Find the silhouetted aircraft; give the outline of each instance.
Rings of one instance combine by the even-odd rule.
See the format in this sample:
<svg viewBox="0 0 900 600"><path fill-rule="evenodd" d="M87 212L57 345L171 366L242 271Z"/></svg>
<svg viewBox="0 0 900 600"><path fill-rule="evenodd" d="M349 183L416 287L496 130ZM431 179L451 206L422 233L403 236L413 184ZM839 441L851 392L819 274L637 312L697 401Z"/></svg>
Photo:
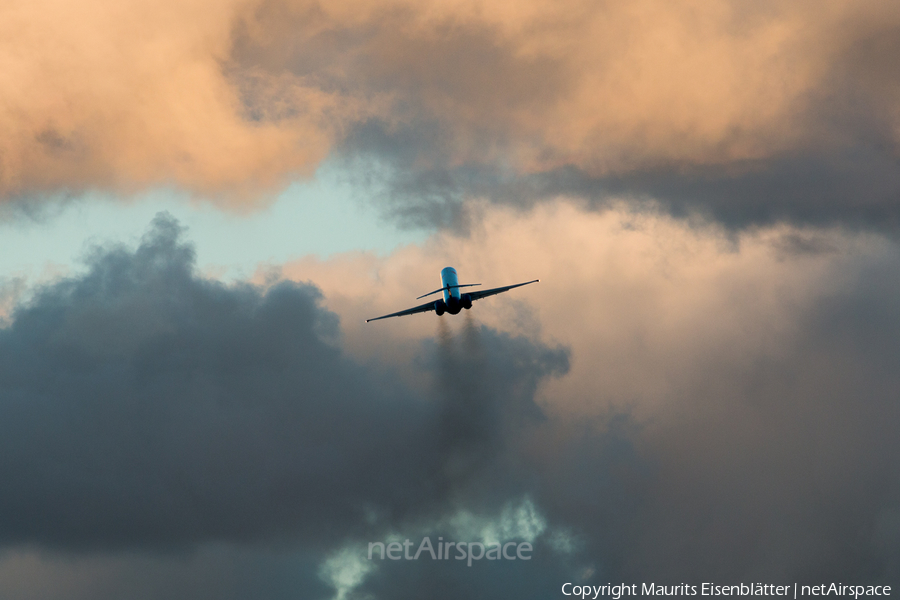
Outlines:
<svg viewBox="0 0 900 600"><path fill-rule="evenodd" d="M443 298L432 302L428 302L419 306L382 316L366 320L366 322L392 317L396 317L431 311L435 311L440 316L446 312L454 315L459 313L462 309L471 309L473 301L504 292L514 288L538 282L538 280L484 290L472 291L461 294L458 288L478 286L482 284L459 284L456 270L450 266L441 270L442 287L417 298L420 299L439 292L443 292Z"/></svg>

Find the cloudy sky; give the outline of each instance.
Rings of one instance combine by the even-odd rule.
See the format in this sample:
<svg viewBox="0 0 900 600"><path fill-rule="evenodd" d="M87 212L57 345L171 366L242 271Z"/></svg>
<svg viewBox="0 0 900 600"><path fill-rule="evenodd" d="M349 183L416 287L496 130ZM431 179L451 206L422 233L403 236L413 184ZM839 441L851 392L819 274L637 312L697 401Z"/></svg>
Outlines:
<svg viewBox="0 0 900 600"><path fill-rule="evenodd" d="M893 2L584 1L354 0L140 0L124 3L7 0L0 8L0 595L13 600L559 598L562 583L817 583L900 584L900 22L900 5ZM367 544L428 537L463 542L533 544L532 561L368 561ZM459 316L427 314L366 324L363 319L413 306L451 264L465 281L492 287L540 278L542 283L484 300Z"/></svg>

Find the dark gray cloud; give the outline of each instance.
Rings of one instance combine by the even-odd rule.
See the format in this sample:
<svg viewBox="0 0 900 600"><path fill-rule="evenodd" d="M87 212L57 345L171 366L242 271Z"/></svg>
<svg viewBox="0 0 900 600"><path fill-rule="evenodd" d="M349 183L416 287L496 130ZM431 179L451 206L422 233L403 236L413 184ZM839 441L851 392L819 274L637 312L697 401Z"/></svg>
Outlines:
<svg viewBox="0 0 900 600"><path fill-rule="evenodd" d="M313 286L280 283L265 291L248 285L227 286L199 278L193 270L193 248L179 240L180 228L169 217L159 216L137 250L99 248L90 256L87 273L45 287L13 314L9 326L0 331L0 439L0 472L6 483L0 496L0 539L4 544L29 543L77 548L178 546L217 540L299 539L327 544L370 525L376 530L436 510L450 490L465 487L465 473L446 474L445 461L457 446L476 447L487 464L502 446L501 415L531 401L537 380L566 369L566 354L483 331L497 364L486 389L474 378L461 376L475 388L461 391L478 399L477 412L458 412L447 407L465 400L458 395L418 398L388 373L367 370L341 354L337 317L319 306L319 294ZM451 380L437 389L454 390ZM440 372L442 361L426 366ZM492 418L482 424L483 410Z"/></svg>
<svg viewBox="0 0 900 600"><path fill-rule="evenodd" d="M527 209L541 202L564 196L585 200L588 205L601 210L623 200L635 206L651 205L679 217L703 217L734 229L784 222L800 225L829 226L837 225L895 233L900 219L900 159L893 145L884 141L862 139L847 147L799 151L766 159L709 166L674 164L653 166L599 176L593 175L573 164L542 172L520 174L491 163L475 162L450 167L438 160L426 167L417 167L417 158L432 152L428 139L446 137L439 134L421 137L421 131L440 128L435 122L396 130L377 120L358 125L343 144L344 163L352 181L375 196L387 215L410 227L442 227L465 233L474 216L467 203L474 198Z"/></svg>

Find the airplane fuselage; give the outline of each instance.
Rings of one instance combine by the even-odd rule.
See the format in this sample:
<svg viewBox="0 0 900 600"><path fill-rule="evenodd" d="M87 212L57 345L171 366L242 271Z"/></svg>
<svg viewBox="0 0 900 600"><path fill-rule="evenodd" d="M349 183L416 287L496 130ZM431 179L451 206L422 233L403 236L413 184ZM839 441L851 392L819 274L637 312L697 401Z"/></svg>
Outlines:
<svg viewBox="0 0 900 600"><path fill-rule="evenodd" d="M458 275L454 267L445 267L441 272L441 283L443 290L443 301L439 300L435 302L435 311L439 316L445 312L455 315L459 313L463 308L472 308L471 300L468 295L460 293Z"/></svg>
<svg viewBox="0 0 900 600"><path fill-rule="evenodd" d="M444 303L451 304L451 297L456 299L458 301L460 297L458 277L456 270L452 267L446 267L441 270L441 284L443 288Z"/></svg>

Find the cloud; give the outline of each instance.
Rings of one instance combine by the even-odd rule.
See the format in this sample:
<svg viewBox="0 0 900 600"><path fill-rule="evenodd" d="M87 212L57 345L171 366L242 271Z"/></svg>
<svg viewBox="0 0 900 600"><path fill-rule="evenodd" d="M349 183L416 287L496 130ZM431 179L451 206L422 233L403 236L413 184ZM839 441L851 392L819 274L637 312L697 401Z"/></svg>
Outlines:
<svg viewBox="0 0 900 600"><path fill-rule="evenodd" d="M345 348L364 363L406 362L406 355L381 356L380 343L399 347L434 334L430 319L401 318L376 331L362 317L405 307L445 263L454 264L463 280L495 286L540 277L542 283L478 303L471 313L490 328L571 347L570 369L564 377L543 382L536 397L547 418L540 426L519 429L521 458L528 466L530 493L543 517L556 529L568 529L580 545L557 572L548 536L542 539L547 577L559 582L588 569L586 581L698 581L710 578L816 580L826 577L890 582L898 576L892 553L898 541L895 519L900 493L892 473L900 451L892 433L900 419L900 409L894 399L898 390L895 303L900 291L900 249L887 237L844 230L778 225L735 233L707 221L688 224L657 212L639 212L624 206L598 213L577 203L561 202L524 211L486 206L469 236L443 233L421 248L409 247L383 259L353 255L322 262L306 259L284 267L289 277L318 281L327 305L344 317ZM420 570L397 577L418 577Z"/></svg>
<svg viewBox="0 0 900 600"><path fill-rule="evenodd" d="M441 139L424 140L432 152L420 160L445 159L455 162L510 158L526 171L543 171L554 166L575 164L600 173L642 160L719 162L767 155L784 140L792 106L812 86L820 58L801 51L807 35L798 31L806 10L789 11L771 3L746 15L725 1L700 11L691 3L606 5L574 1L549 5L537 3L486 8L468 2L415 4L398 2L316 4L311 2L266 3L255 13L250 34L238 37L236 57L252 64L341 84L352 78L354 85L368 91L392 94L407 110L393 114L390 125L434 125ZM830 24L821 17L813 25L815 36ZM285 23L301 25L301 34Z"/></svg>
<svg viewBox="0 0 900 600"><path fill-rule="evenodd" d="M0 556L0 585L4 598L11 600L39 599L44 600L104 600L118 598L168 598L173 600L206 599L238 600L251 596L268 600L278 600L296 597L299 584L308 597L328 599L331 589L317 577L314 560L304 554L224 545L213 545L191 553L156 554L138 553L96 554L63 554L31 550L9 551Z"/></svg>
<svg viewBox="0 0 900 600"><path fill-rule="evenodd" d="M345 104L316 89L291 88L283 91L271 77L262 88L289 99L293 110L275 123L244 114L239 89L226 77L232 25L240 2L137 2L113 8L101 2L87 2L77 7L48 0L40 2L12 2L3 7L1 57L4 76L0 128L4 133L0 148L0 193L7 200L101 189L126 194L152 187L173 185L237 208L298 175L309 175L328 151L331 130L323 115L325 111L343 112Z"/></svg>
<svg viewBox="0 0 900 600"><path fill-rule="evenodd" d="M462 3L432 5L332 3L327 7L303 3L267 3L253 15L258 34L237 36L235 60L264 69L388 99L388 109L352 123L336 146L353 178L376 185L372 189L396 216L413 224L466 228L465 202L474 197L526 206L562 195L582 197L604 208L612 197L653 198L677 215L699 212L738 227L777 222L891 224L896 221L897 171L896 75L888 58L898 15L889 5L761 3L750 8L731 2L697 5L691 2L600 5L593 3L519 3L488 8ZM294 32L305 27L313 33L297 36Z"/></svg>
<svg viewBox="0 0 900 600"><path fill-rule="evenodd" d="M0 495L0 544L29 544L74 550L127 548L144 549L187 548L214 541L299 541L311 547L334 545L342 538L425 517L459 494L465 496L473 469L448 464L462 456L469 465L477 454L486 474L498 470L509 433L504 424L523 410L533 419L540 417L532 399L538 380L567 369L565 352L485 330L471 332L483 345L478 374L467 373L452 356L429 359L420 367L442 383L419 394L397 382L390 369L372 370L359 365L340 350L338 318L322 308L315 287L284 282L265 290L245 284L231 287L196 276L192 247L180 240L181 229L172 219L161 214L136 250L98 247L89 260L87 273L48 285L15 310L0 335L0 400L3 491ZM425 349L424 357L434 357L438 351ZM463 401L473 410L459 411Z"/></svg>
<svg viewBox="0 0 900 600"><path fill-rule="evenodd" d="M741 4L728 1L608 4L580 1L483 4L386 0L320 3L306 0L276 0L224 3L132 3L114 10L94 2L76 10L49 1L6 6L0 52L5 80L0 117L0 195L21 202L97 189L127 195L150 187L174 186L236 210L256 205L293 178L308 176L328 157L341 162L358 182L371 178L387 187L381 201L401 218L429 225L465 226L464 203L472 196L525 205L560 195L581 196L605 207L611 196L653 197L675 213L701 212L738 226L781 221L873 224L896 221L898 116L896 109L900 86L892 57L900 15L893 3L810 2Z"/></svg>
<svg viewBox="0 0 900 600"><path fill-rule="evenodd" d="M348 596L405 597L428 580L435 598L504 590L553 592L563 581L838 580L892 583L896 578L900 490L895 482L898 369L896 305L900 248L880 234L782 225L733 233L719 226L621 207L603 212L561 201L527 212L485 205L470 238L446 232L385 257L355 254L284 265L286 279L228 286L198 277L177 223L160 216L137 249L104 246L91 255L86 272L35 290L0 332L2 476L0 536L6 548L0 573L42 573L43 597L117 597L145 588L149 597L192 597L250 589L266 599L343 590ZM534 540L535 558L529 563L465 566L424 561L378 564L360 571L357 564L368 541L426 536L470 542L500 536ZM407 306L449 260L466 281L501 285L540 276L542 283L483 301L456 318L424 315L366 324L363 318ZM96 576L87 582L72 575L72 561ZM0 591L20 580L3 576Z"/></svg>

